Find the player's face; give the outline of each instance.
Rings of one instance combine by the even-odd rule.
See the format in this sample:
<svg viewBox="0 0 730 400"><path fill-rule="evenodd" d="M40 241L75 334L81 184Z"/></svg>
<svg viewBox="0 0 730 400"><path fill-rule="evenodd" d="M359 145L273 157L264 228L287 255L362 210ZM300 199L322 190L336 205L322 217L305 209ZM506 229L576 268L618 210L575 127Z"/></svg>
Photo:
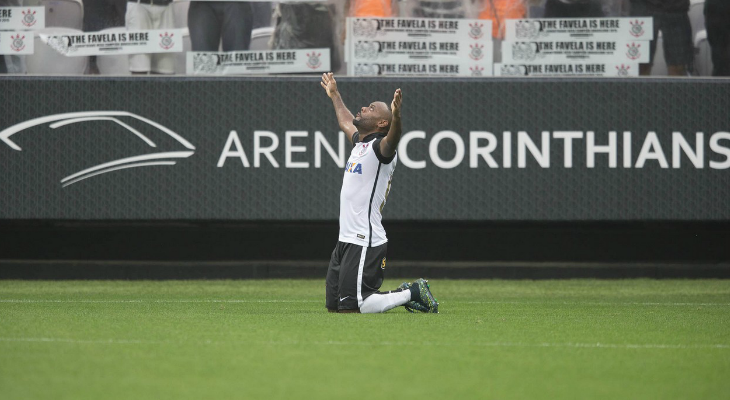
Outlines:
<svg viewBox="0 0 730 400"><path fill-rule="evenodd" d="M382 102L373 102L367 106L361 107L360 111L355 116L353 123L358 128L365 130L375 130L378 126L378 122L387 119L386 112L387 114L387 105Z"/></svg>

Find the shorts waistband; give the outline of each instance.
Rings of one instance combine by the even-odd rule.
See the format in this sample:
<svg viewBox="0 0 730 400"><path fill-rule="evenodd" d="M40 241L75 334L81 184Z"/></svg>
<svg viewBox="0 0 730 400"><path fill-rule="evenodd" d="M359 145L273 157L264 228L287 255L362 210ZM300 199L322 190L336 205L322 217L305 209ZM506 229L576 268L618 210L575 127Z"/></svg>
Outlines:
<svg viewBox="0 0 730 400"><path fill-rule="evenodd" d="M154 5L164 6L168 5L172 3L172 0L130 0L129 2L145 4Z"/></svg>

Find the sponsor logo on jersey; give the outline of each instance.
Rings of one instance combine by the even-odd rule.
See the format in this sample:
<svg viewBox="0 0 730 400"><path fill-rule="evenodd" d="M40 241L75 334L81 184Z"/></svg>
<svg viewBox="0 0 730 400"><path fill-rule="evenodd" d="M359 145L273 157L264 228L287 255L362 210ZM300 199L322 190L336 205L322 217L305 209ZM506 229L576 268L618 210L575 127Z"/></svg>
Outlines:
<svg viewBox="0 0 730 400"><path fill-rule="evenodd" d="M353 173L362 174L362 164L358 163L350 163L348 162L346 166L346 172Z"/></svg>
<svg viewBox="0 0 730 400"><path fill-rule="evenodd" d="M364 143L361 148L358 155L361 156L365 154L366 153L370 143Z"/></svg>

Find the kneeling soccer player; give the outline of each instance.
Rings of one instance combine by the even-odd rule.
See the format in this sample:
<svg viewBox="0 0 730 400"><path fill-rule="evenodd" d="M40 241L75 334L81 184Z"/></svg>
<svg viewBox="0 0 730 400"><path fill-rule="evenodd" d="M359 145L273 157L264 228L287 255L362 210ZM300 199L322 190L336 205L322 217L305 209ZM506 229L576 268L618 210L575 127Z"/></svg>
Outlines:
<svg viewBox="0 0 730 400"><path fill-rule="evenodd" d="M411 312L416 311L438 313L438 303L431 293L427 280L419 279L412 283L404 283L395 291L384 293L378 291L382 285L386 260L387 244L386 234L381 222L381 213L390 190L393 174L397 161L396 149L401 137L401 114L402 94L400 89L395 90L390 110L385 102L374 102L361 108L355 117L345 106L332 73L322 75L321 85L332 100L340 127L353 145L345 170L340 198L339 235L338 242L332 254L326 279L326 307L331 312L380 313L402 305Z"/></svg>

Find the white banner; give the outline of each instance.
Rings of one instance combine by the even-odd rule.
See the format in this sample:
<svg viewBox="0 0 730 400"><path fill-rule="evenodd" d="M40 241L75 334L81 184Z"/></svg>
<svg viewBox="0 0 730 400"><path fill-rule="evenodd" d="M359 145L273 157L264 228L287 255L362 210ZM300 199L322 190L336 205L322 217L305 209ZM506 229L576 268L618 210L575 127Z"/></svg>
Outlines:
<svg viewBox="0 0 730 400"><path fill-rule="evenodd" d="M493 48L491 34L491 20L408 18L347 18L346 60L349 75L427 75L450 76L471 76L470 68L481 72L485 75L491 75L493 56Z"/></svg>
<svg viewBox="0 0 730 400"><path fill-rule="evenodd" d="M467 62L466 60L453 60L450 62L444 62L434 63L430 61L423 61L415 63L357 63L353 65L354 75L361 76L431 76L454 77L475 77L492 76L492 64Z"/></svg>
<svg viewBox="0 0 730 400"><path fill-rule="evenodd" d="M407 41L355 41L350 59L354 62L404 62L418 60L444 60L448 58L469 59L476 61L491 62L493 53L492 42L444 41L437 42L433 41L411 40Z"/></svg>
<svg viewBox="0 0 730 400"><path fill-rule="evenodd" d="M494 76L511 77L634 77L639 76L639 66L635 63L620 64L608 63L579 63L557 64L500 64L494 64Z"/></svg>
<svg viewBox="0 0 730 400"><path fill-rule="evenodd" d="M45 29L45 7L0 7L0 31L13 30L30 30Z"/></svg>
<svg viewBox="0 0 730 400"><path fill-rule="evenodd" d="M520 42L503 41L502 46L502 61L507 64L522 64L529 63L546 64L580 62L615 63L649 63L650 42L640 41L582 41L570 40L568 41L542 41Z"/></svg>
<svg viewBox="0 0 730 400"><path fill-rule="evenodd" d="M431 38L436 36L459 39L468 37L474 40L491 40L491 20L453 19L405 18L347 18L348 38L364 40L379 40L375 38L387 38L393 40L420 38Z"/></svg>
<svg viewBox="0 0 730 400"><path fill-rule="evenodd" d="M168 29L166 30L126 31L104 32L92 32L88 33L59 35L49 34L40 34L41 40L53 49L66 56L75 56L131 54L150 53L183 52L183 29Z"/></svg>
<svg viewBox="0 0 730 400"><path fill-rule="evenodd" d="M26 54L34 54L34 38L32 32L0 32L0 54L9 55L15 54L19 55Z"/></svg>
<svg viewBox="0 0 730 400"><path fill-rule="evenodd" d="M186 71L188 75L226 75L249 74L295 73L312 72L326 72L330 70L330 49L325 48L260 51L242 51L213 53L209 52L187 52L186 57Z"/></svg>
<svg viewBox="0 0 730 400"><path fill-rule="evenodd" d="M575 39L612 40L640 40L644 41L653 40L653 18L580 18L560 19L556 18L540 19L506 20L506 32L505 39L509 41L522 40L566 40Z"/></svg>

